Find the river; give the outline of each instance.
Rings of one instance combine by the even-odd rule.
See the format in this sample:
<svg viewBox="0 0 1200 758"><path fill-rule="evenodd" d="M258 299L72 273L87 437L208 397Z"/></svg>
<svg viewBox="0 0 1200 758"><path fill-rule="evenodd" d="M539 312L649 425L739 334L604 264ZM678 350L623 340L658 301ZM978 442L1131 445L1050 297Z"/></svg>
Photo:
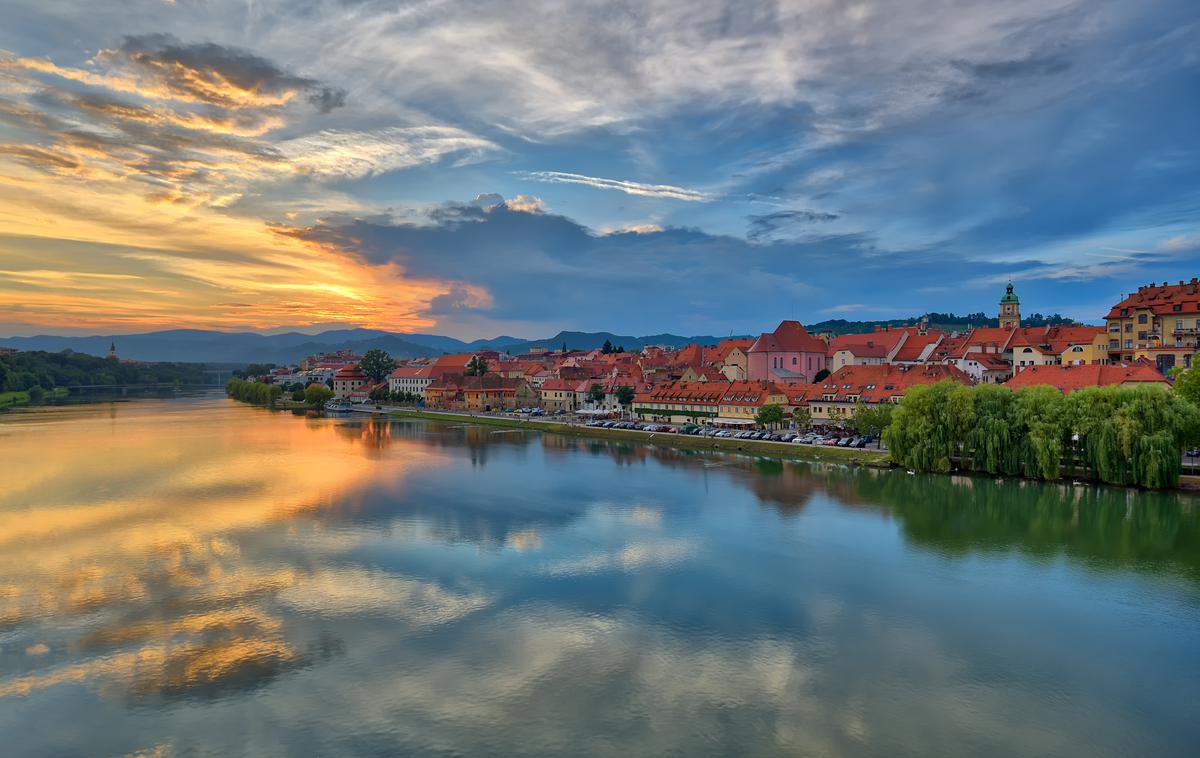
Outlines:
<svg viewBox="0 0 1200 758"><path fill-rule="evenodd" d="M211 396L27 409L0 415L0 753L6 756L235 755L440 755L1185 756L1200 744L1200 503L1192 495L939 476L790 462L418 420L316 419L265 410Z"/></svg>

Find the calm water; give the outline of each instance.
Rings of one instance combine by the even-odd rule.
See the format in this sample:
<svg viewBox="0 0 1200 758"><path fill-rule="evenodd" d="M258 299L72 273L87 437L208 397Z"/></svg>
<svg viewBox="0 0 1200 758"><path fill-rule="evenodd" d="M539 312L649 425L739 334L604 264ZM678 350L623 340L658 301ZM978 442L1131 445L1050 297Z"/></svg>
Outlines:
<svg viewBox="0 0 1200 758"><path fill-rule="evenodd" d="M1200 737L1200 503L1189 497L877 472L685 452L419 421L306 419L208 398L30 410L0 416L0 753L6 756L227 755L561 755L1192 756Z"/></svg>

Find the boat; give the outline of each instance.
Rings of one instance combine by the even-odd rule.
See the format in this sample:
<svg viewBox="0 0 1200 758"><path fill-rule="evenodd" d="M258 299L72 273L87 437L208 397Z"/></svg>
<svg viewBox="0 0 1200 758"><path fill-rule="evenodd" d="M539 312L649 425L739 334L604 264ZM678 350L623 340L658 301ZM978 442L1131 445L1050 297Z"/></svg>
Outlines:
<svg viewBox="0 0 1200 758"><path fill-rule="evenodd" d="M335 400L326 403L323 409L324 412L328 414L333 413L348 413L354 410L350 403L343 400Z"/></svg>

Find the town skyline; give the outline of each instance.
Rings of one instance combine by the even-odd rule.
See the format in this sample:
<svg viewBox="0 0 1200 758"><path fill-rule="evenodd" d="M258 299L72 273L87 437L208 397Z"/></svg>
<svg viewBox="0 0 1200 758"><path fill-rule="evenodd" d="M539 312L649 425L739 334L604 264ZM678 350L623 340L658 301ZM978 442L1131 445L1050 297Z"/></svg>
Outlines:
<svg viewBox="0 0 1200 758"><path fill-rule="evenodd" d="M1092 322L1133 283L1187 278L1200 246L1194 137L1200 117L1195 61L1175 52L1197 21L1187 2L967 3L910 2L906 6L665 3L606 11L583 4L494 4L178 3L145 0L110 8L68 3L10 3L0 44L0 335L118 333L174 328L265 331L334 324L454 336L540 336L562 330L695 334L745 333L774 318L892 320L933 310L975 312L1011 277L1040 311Z"/></svg>

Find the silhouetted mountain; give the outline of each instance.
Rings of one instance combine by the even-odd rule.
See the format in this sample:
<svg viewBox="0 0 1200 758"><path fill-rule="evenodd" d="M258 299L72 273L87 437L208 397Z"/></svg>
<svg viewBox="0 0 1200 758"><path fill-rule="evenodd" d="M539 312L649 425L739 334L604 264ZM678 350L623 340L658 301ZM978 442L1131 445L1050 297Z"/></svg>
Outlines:
<svg viewBox="0 0 1200 758"><path fill-rule="evenodd" d="M648 345L680 346L693 342L715 344L720 338L711 336L689 337L667 334L638 337L601 332L596 333L565 331L547 339L527 340L504 336L467 342L439 335L396 333L367 329L335 329L312 335L295 332L268 334L179 329L138 334L71 337L47 335L0 338L0 346L54 352L65 350L100 356L107 354L111 342L115 341L120 357L134 360L221 363L293 363L308 355L339 350L350 350L360 354L374 348L382 349L399 359L487 349L520 354L534 347L558 349L565 343L569 348L583 350L599 348L607 341L634 352Z"/></svg>

